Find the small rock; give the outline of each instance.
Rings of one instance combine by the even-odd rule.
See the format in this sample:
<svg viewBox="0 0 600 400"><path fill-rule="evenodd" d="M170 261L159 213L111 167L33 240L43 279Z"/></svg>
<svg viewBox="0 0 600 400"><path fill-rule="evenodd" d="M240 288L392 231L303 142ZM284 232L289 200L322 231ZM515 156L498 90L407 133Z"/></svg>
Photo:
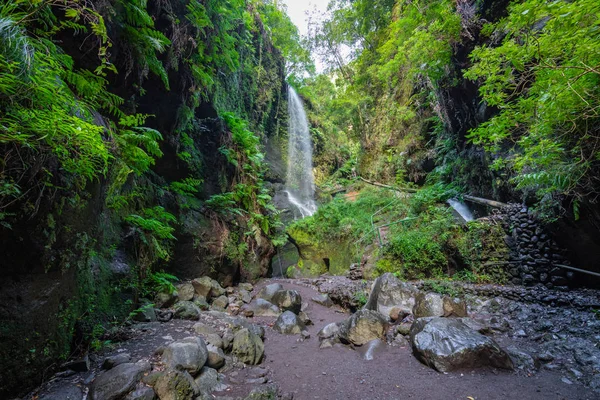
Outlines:
<svg viewBox="0 0 600 400"><path fill-rule="evenodd" d="M279 316L275 323L273 327L274 330L282 334L300 334L305 328L304 324L300 321L297 315L290 311L286 311Z"/></svg>
<svg viewBox="0 0 600 400"><path fill-rule="evenodd" d="M240 283L238 286L240 290L244 290L248 292L252 292L254 288L252 284L250 283Z"/></svg>
<svg viewBox="0 0 600 400"><path fill-rule="evenodd" d="M337 335L339 331L339 327L338 324L334 323L330 323L320 330L317 334L317 336L321 339L326 339L331 338Z"/></svg>
<svg viewBox="0 0 600 400"><path fill-rule="evenodd" d="M284 311L290 311L297 315L301 311L302 301L300 294L295 290L280 290L273 295L272 299L272 303L274 304Z"/></svg>
<svg viewBox="0 0 600 400"><path fill-rule="evenodd" d="M229 304L229 299L225 296L219 296L219 297L213 300L212 306L217 308L220 310L224 310L226 309L228 304Z"/></svg>
<svg viewBox="0 0 600 400"><path fill-rule="evenodd" d="M277 292L284 289L282 285L278 283L274 283L266 286L260 290L256 297L271 302L272 299L276 292Z"/></svg>
<svg viewBox="0 0 600 400"><path fill-rule="evenodd" d="M192 301L194 297L195 293L194 286L190 283L184 283L176 286L178 295L180 301Z"/></svg>
<svg viewBox="0 0 600 400"><path fill-rule="evenodd" d="M217 370L225 365L225 356L222 349L210 344L207 345L208 355L206 366Z"/></svg>
<svg viewBox="0 0 600 400"><path fill-rule="evenodd" d="M209 334L205 336L203 336L206 343L215 346L215 347L223 349L224 345L222 338L217 334Z"/></svg>
<svg viewBox="0 0 600 400"><path fill-rule="evenodd" d="M153 389L149 387L144 386L130 393L126 396L125 400L153 400L157 397Z"/></svg>
<svg viewBox="0 0 600 400"><path fill-rule="evenodd" d="M278 307L268 301L261 298L257 298L253 305L254 315L256 316L273 317L278 317L281 313Z"/></svg>
<svg viewBox="0 0 600 400"><path fill-rule="evenodd" d="M178 319L191 320L198 320L201 312L199 308L193 303L189 301L180 301L175 306L174 318Z"/></svg>
<svg viewBox="0 0 600 400"><path fill-rule="evenodd" d="M311 298L312 301L323 306L328 307L332 307L334 304L331 300L327 294L320 294L316 296Z"/></svg>

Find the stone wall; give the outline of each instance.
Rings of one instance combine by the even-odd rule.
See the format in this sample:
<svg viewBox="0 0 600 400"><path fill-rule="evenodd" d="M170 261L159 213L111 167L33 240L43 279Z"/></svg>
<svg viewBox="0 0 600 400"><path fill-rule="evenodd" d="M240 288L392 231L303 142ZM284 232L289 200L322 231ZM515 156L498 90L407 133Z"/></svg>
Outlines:
<svg viewBox="0 0 600 400"><path fill-rule="evenodd" d="M554 265L558 264L570 266L570 263L566 256L566 251L561 249L541 222L537 220L527 207L519 204L512 204L502 210L504 222L504 227L507 233L507 241L512 251L509 270L512 284L530 286L540 283L549 288L567 289L573 277L573 272Z"/></svg>

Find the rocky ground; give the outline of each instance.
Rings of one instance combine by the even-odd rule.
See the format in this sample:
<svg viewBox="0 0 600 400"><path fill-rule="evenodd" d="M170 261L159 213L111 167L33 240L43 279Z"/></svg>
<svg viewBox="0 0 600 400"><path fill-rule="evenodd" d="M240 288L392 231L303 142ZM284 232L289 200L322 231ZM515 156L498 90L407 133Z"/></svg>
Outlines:
<svg viewBox="0 0 600 400"><path fill-rule="evenodd" d="M134 323L113 332L114 342L110 348L73 363L25 399L49 400L68 399L200 399L219 398L242 399L389 399L408 398L431 399L600 399L600 324L593 307L598 298L595 291L568 292L569 303L563 304L564 293L545 290L541 294L532 289L464 286L460 300L428 292L422 283L411 284L397 281L393 276L384 276L377 281L372 291L370 283L341 277L325 277L314 280L266 280L255 287L245 284L225 290L207 277L179 286L177 296L161 295L154 302L160 309L146 308L137 318L149 321ZM359 309L355 293L363 290L371 292L365 308L352 315L347 309Z"/></svg>

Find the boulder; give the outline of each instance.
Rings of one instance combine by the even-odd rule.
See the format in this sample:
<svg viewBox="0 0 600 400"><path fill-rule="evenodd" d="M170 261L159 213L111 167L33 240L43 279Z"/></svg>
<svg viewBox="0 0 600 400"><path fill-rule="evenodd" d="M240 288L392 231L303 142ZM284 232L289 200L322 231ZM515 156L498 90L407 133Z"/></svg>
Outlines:
<svg viewBox="0 0 600 400"><path fill-rule="evenodd" d="M252 297L249 291L243 290L243 289L239 291L239 298L240 298L242 302L247 304L251 302L252 301Z"/></svg>
<svg viewBox="0 0 600 400"><path fill-rule="evenodd" d="M322 305L326 307L332 307L334 303L332 301L327 294L321 294L311 298L312 301L318 304Z"/></svg>
<svg viewBox="0 0 600 400"><path fill-rule="evenodd" d="M190 400L200 393L199 389L192 377L187 371L175 370L168 370L160 374L154 386L154 389L160 399L161 400Z"/></svg>
<svg viewBox="0 0 600 400"><path fill-rule="evenodd" d="M302 300L300 294L295 290L280 290L274 294L272 299L272 303L280 308L284 311L290 311L297 314L301 311L302 304Z"/></svg>
<svg viewBox="0 0 600 400"><path fill-rule="evenodd" d="M221 382L221 378L218 373L215 369L211 368L204 367L201 372L199 376L195 381L199 389L201 394L205 396L209 396L213 391L222 391L228 387Z"/></svg>
<svg viewBox="0 0 600 400"><path fill-rule="evenodd" d="M423 363L441 372L447 372L459 369L474 368L485 366L489 366L512 370L513 365L509 355L497 345L495 341L471 329L459 319L449 318L429 317L416 319L410 331L410 339L414 355Z"/></svg>
<svg viewBox="0 0 600 400"><path fill-rule="evenodd" d="M413 309L414 318L429 317L440 317L444 316L444 308L443 299L441 295L436 293L418 293L415 299L415 303Z"/></svg>
<svg viewBox="0 0 600 400"><path fill-rule="evenodd" d="M448 296L444 296L443 301L444 317L468 317L467 309L467 305L464 299L454 298Z"/></svg>
<svg viewBox="0 0 600 400"><path fill-rule="evenodd" d="M277 292L284 289L282 285L278 283L274 283L266 286L262 288L259 292L256 297L271 302L272 299L276 292Z"/></svg>
<svg viewBox="0 0 600 400"><path fill-rule="evenodd" d="M435 293L419 293L415 298L415 304L413 308L413 313L415 318L428 317L451 317L467 317L467 307L465 301L457 298L453 298Z"/></svg>
<svg viewBox="0 0 600 400"><path fill-rule="evenodd" d="M213 327L200 322L195 324L194 324L193 328L196 333L200 335L204 335L217 334L218 336L218 331Z"/></svg>
<svg viewBox="0 0 600 400"><path fill-rule="evenodd" d="M250 393L244 400L270 400L280 398L279 393L279 388L274 385L267 385L253 389Z"/></svg>
<svg viewBox="0 0 600 400"><path fill-rule="evenodd" d="M209 309L211 307L210 306L205 297L201 296L196 296L196 297L193 301L193 302L200 310L205 311Z"/></svg>
<svg viewBox="0 0 600 400"><path fill-rule="evenodd" d="M108 370L118 365L131 362L131 355L128 353L120 353L115 355L109 356L105 358L102 364L102 369Z"/></svg>
<svg viewBox="0 0 600 400"><path fill-rule="evenodd" d="M362 345L374 339L385 339L385 335L387 330L387 318L378 312L370 310L360 310L341 323L339 329L339 336L342 341L356 345Z"/></svg>
<svg viewBox="0 0 600 400"><path fill-rule="evenodd" d="M282 334L299 334L305 329L305 325L300 320L297 315L290 311L286 311L279 316L275 323L273 327L274 330Z"/></svg>
<svg viewBox="0 0 600 400"><path fill-rule="evenodd" d="M259 336L253 333L248 328L243 328L236 333L233 340L232 353L243 363L251 365L255 365L260 363L264 354L264 344Z"/></svg>
<svg viewBox="0 0 600 400"><path fill-rule="evenodd" d="M156 395L153 389L149 387L144 386L128 394L125 400L155 400L156 396Z"/></svg>
<svg viewBox="0 0 600 400"><path fill-rule="evenodd" d="M81 388L72 383L67 385L62 385L55 387L51 388L48 392L41 394L38 400L81 400L83 397L83 392Z"/></svg>
<svg viewBox="0 0 600 400"><path fill-rule="evenodd" d="M194 297L195 293L195 291L194 286L190 283L183 283L176 286L177 291L178 295L180 301L192 301Z"/></svg>
<svg viewBox="0 0 600 400"><path fill-rule="evenodd" d="M155 306L159 308L166 308L170 307L178 301L178 294L176 291L172 293L164 292L163 292L156 294L154 301Z"/></svg>
<svg viewBox="0 0 600 400"><path fill-rule="evenodd" d="M208 355L207 347L203 339L196 337L190 337L172 343L165 348L162 355L162 360L168 368L188 371L192 375L196 375L207 361Z"/></svg>
<svg viewBox="0 0 600 400"><path fill-rule="evenodd" d="M257 298L251 305L255 316L272 317L278 317L281 313L278 307L268 301L261 298Z"/></svg>
<svg viewBox="0 0 600 400"><path fill-rule="evenodd" d="M386 273L375 280L368 300L364 308L368 310L377 311L385 316L389 316L392 309L396 307L406 313L411 313L414 305L414 296L418 293L418 289L413 285L409 283L403 282L390 273Z"/></svg>
<svg viewBox="0 0 600 400"><path fill-rule="evenodd" d="M133 389L140 380L145 372L150 371L151 367L149 363L145 362L127 363L121 364L107 371L101 373L93 382L90 389L90 398L93 400L116 400L121 398Z"/></svg>
<svg viewBox="0 0 600 400"><path fill-rule="evenodd" d="M207 345L208 355L206 366L217 370L225 365L225 356L223 350L215 345L211 344Z"/></svg>
<svg viewBox="0 0 600 400"><path fill-rule="evenodd" d="M330 323L321 329L317 334L318 338L323 339L327 339L332 338L338 335L339 331L339 327L338 324L334 323Z"/></svg>
<svg viewBox="0 0 600 400"><path fill-rule="evenodd" d="M195 304L189 301L181 301L176 304L174 308L175 310L173 317L177 319L192 320L199 320L201 311Z"/></svg>
<svg viewBox="0 0 600 400"><path fill-rule="evenodd" d="M195 290L195 293L199 296L201 296L207 299L211 298L215 298L224 295L226 292L217 281L209 277L205 276L200 278L195 279L191 282Z"/></svg>
<svg viewBox="0 0 600 400"><path fill-rule="evenodd" d="M227 296L222 295L213 300L212 306L219 310L224 310L226 309L228 304L229 304L229 300Z"/></svg>
<svg viewBox="0 0 600 400"><path fill-rule="evenodd" d="M132 320L139 322L153 322L157 321L157 316L154 307L154 303L152 303L147 300L143 300L139 308L132 312Z"/></svg>
<svg viewBox="0 0 600 400"><path fill-rule="evenodd" d="M252 284L250 283L239 283L238 288L241 290L239 291L244 290L248 292L252 292L254 288Z"/></svg>
<svg viewBox="0 0 600 400"><path fill-rule="evenodd" d="M312 321L306 312L302 311L298 314L299 321L300 320L305 326L313 325L313 323Z"/></svg>
<svg viewBox="0 0 600 400"><path fill-rule="evenodd" d="M217 334L208 334L203 337L206 343L214 346L221 349L225 346L224 345L222 338Z"/></svg>

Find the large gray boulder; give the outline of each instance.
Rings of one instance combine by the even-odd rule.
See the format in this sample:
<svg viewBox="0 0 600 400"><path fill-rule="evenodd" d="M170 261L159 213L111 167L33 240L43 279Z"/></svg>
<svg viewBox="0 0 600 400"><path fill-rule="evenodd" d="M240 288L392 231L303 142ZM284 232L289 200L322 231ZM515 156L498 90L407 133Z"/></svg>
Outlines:
<svg viewBox="0 0 600 400"><path fill-rule="evenodd" d="M91 386L90 393L91 400L113 400L120 399L133 389L140 380L145 372L150 371L151 367L149 363L145 362L139 362L137 363L126 363L118 365L111 369L100 374L94 381Z"/></svg>
<svg viewBox="0 0 600 400"><path fill-rule="evenodd" d="M174 342L167 346L164 350L162 356L162 360L168 368L188 371L192 375L196 375L205 364L207 362L208 354L208 349L203 339L199 337L189 337L182 340Z"/></svg>
<svg viewBox="0 0 600 400"><path fill-rule="evenodd" d="M423 363L441 372L448 372L453 370L489 366L512 370L513 365L509 355L497 345L495 341L471 329L459 319L453 318L427 317L418 319L414 322L410 332L410 340L414 355Z"/></svg>
<svg viewBox="0 0 600 400"><path fill-rule="evenodd" d="M387 318L378 312L370 310L360 310L339 325L339 338L344 342L360 346L375 339L385 339L387 328Z"/></svg>
<svg viewBox="0 0 600 400"><path fill-rule="evenodd" d="M266 300L270 302L275 294L277 292L284 289L282 285L278 283L274 283L266 286L262 288L259 292L256 297L259 298Z"/></svg>
<svg viewBox="0 0 600 400"><path fill-rule="evenodd" d="M415 304L413 308L413 313L415 318L430 317L447 317L451 316L458 317L467 317L467 307L465 301L457 298L453 298L435 293L419 293L415 298Z"/></svg>
<svg viewBox="0 0 600 400"><path fill-rule="evenodd" d="M364 308L368 310L377 311L386 317L389 316L392 309L397 308L406 313L411 313L414 305L414 296L418 293L418 289L413 285L409 283L403 282L390 273L386 273L375 280L368 300Z"/></svg>
<svg viewBox="0 0 600 400"><path fill-rule="evenodd" d="M290 311L286 311L279 316L275 323L273 327L274 330L282 334L300 334L305 328L304 324L297 315Z"/></svg>
<svg viewBox="0 0 600 400"><path fill-rule="evenodd" d="M273 295L272 299L272 303L280 308L284 311L290 311L296 314L300 313L302 305L302 299L299 293L295 290L280 290Z"/></svg>
<svg viewBox="0 0 600 400"><path fill-rule="evenodd" d="M174 314L174 318L178 319L191 320L199 320L201 311L199 307L193 303L189 301L181 301L176 303L174 307L175 311Z"/></svg>
<svg viewBox="0 0 600 400"><path fill-rule="evenodd" d="M160 400L191 400L201 392L191 376L187 371L175 370L170 369L160 374L154 385L154 389Z"/></svg>
<svg viewBox="0 0 600 400"><path fill-rule="evenodd" d="M254 302L250 304L251 308L254 312L254 316L275 317L279 316L281 313L280 309L276 306L268 301L261 298L257 298Z"/></svg>
<svg viewBox="0 0 600 400"><path fill-rule="evenodd" d="M235 334L233 342L232 353L243 363L251 365L255 365L260 363L264 354L264 344L260 336L253 333L247 328L243 328Z"/></svg>

